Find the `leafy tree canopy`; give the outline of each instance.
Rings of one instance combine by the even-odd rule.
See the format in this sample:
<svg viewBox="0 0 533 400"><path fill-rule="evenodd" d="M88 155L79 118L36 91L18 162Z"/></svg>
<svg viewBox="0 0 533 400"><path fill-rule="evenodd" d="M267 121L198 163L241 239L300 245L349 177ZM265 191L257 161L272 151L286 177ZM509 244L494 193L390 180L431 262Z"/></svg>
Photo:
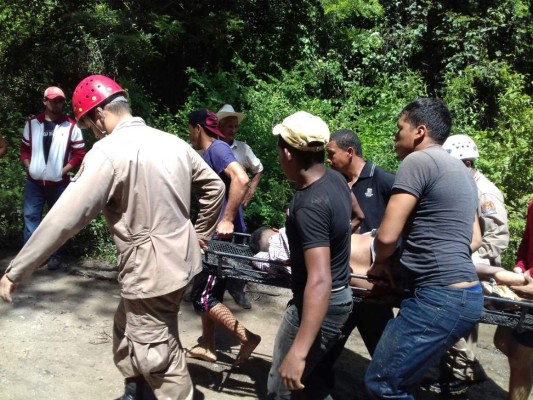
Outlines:
<svg viewBox="0 0 533 400"><path fill-rule="evenodd" d="M397 114L406 103L421 96L441 96L449 106L454 116L454 133L467 133L475 139L482 153L477 166L504 191L511 219L512 241L507 257L512 258L523 227L527 202L533 197L532 128L533 23L531 3L523 0L453 1L408 0L253 0L155 1L101 0L94 2L47 0L36 2L4 0L0 8L0 77L5 84L0 94L0 126L10 145L9 155L0 161L2 176L0 183L0 246L20 246L22 193L25 176L18 163L18 148L25 118L40 111L42 92L49 85L59 85L69 98L76 84L88 74L107 74L128 89L135 114L144 117L150 124L187 139L186 113L201 106L216 110L227 102L246 113L240 136L252 146L267 168L256 197L246 212L250 228L265 224L280 226L292 190L279 168L270 129L290 113L302 109L321 115L333 129L349 128L361 135L365 156L394 172L398 163L391 148ZM111 246L102 219L97 220L81 233L84 245L72 250L84 254L107 254ZM95 142L90 132L84 133L89 147Z"/></svg>

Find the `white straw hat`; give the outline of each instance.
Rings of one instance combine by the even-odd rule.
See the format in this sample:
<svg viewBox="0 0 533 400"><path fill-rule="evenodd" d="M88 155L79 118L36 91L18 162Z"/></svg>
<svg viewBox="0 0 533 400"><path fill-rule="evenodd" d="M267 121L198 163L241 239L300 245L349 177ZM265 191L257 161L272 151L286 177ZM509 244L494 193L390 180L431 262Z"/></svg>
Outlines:
<svg viewBox="0 0 533 400"><path fill-rule="evenodd" d="M216 114L219 120L220 121L225 118L230 117L237 117L239 123L245 118L245 114L241 113L235 111L232 105L228 104L225 104Z"/></svg>

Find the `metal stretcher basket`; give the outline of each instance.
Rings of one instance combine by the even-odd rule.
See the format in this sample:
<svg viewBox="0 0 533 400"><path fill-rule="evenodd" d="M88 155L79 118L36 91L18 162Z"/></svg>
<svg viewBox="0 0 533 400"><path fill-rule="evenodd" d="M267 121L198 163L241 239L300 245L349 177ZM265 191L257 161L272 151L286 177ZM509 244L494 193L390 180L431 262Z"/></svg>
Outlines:
<svg viewBox="0 0 533 400"><path fill-rule="evenodd" d="M260 258L255 258L253 253L246 242L247 237L241 234L240 237L244 239L244 244L238 244L233 242L213 240L209 241L209 246L204 255L203 263L203 267L206 272L223 277L229 277L256 283L285 288L291 288L290 275L286 273L286 268L282 263L278 263ZM259 261L270 265L269 271L265 271L259 270L253 266L252 261Z"/></svg>
<svg viewBox="0 0 533 400"><path fill-rule="evenodd" d="M287 272L286 265L260 258L255 258L253 253L249 248L247 240L249 235L241 235L236 238L240 243L215 240L210 241L208 249L204 250L203 267L205 272L222 277L229 277L255 283L284 288L291 288L290 276ZM533 331L533 302L523 301L516 301L485 295L485 306L480 321L482 323L509 327L521 332L526 330ZM401 301L401 296L386 296L380 297L368 296L366 289L352 287L354 302L375 302L391 304L397 307ZM258 270L253 266L252 261L267 263L270 267L268 271ZM366 279L366 276L352 275L352 277Z"/></svg>

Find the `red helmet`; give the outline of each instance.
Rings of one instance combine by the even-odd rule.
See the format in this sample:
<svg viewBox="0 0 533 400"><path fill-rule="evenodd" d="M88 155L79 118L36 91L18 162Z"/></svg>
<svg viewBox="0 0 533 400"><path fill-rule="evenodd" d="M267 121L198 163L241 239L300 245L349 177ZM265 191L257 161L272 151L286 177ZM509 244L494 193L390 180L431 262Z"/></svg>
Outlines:
<svg viewBox="0 0 533 400"><path fill-rule="evenodd" d="M79 83L74 91L72 101L74 114L76 119L78 121L91 110L99 105L110 96L121 92L125 94L125 90L113 80L105 76L99 75L92 75L84 79Z"/></svg>

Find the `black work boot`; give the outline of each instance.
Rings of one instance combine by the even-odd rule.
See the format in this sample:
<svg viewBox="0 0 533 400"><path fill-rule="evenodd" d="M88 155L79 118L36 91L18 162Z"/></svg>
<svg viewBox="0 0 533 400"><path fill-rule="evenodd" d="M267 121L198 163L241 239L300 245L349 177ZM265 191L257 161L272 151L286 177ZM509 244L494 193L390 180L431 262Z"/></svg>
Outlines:
<svg viewBox="0 0 533 400"><path fill-rule="evenodd" d="M116 400L156 400L155 395L143 376L139 376L125 379L125 391L123 395Z"/></svg>
<svg viewBox="0 0 533 400"><path fill-rule="evenodd" d="M126 378L125 381L125 390L123 395L115 400L137 400L141 398L138 395L138 386L142 386L141 385L144 379L141 375L140 377Z"/></svg>

